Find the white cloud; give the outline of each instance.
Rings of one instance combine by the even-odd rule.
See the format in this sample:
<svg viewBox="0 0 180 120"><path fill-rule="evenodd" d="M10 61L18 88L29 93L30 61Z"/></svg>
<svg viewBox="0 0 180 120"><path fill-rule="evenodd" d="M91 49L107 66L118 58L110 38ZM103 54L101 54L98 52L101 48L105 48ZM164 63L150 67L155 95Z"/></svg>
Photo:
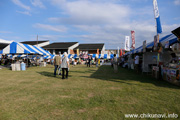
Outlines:
<svg viewBox="0 0 180 120"><path fill-rule="evenodd" d="M15 11L22 14L31 16L30 12L28 11Z"/></svg>
<svg viewBox="0 0 180 120"><path fill-rule="evenodd" d="M28 6L24 4L19 0L12 0L12 2L22 8L27 9L25 10L29 10L32 9Z"/></svg>
<svg viewBox="0 0 180 120"><path fill-rule="evenodd" d="M111 48L113 47L117 48L117 46L123 47L122 43L124 43L125 36L128 35L130 36L130 31L135 30L136 47L140 46L145 39L149 42L153 41L153 36L156 35L156 31L153 12L153 6L144 6L140 8L131 8L130 6L118 3L121 1L113 0L114 1L108 0L103 0L103 2L98 0L80 0L74 1L74 0L70 2L65 0L53 0L51 3L61 10L67 17L52 17L48 19L49 21L70 26L75 29L71 29L81 34L72 34L67 37L78 39L82 42L86 42L95 43L104 42L107 48ZM176 25L162 25L163 30L163 34L159 35L162 37L170 33L170 31L179 26L180 25L174 24ZM139 2L141 1L135 0L129 0L132 2ZM143 0L146 2L148 0Z"/></svg>
<svg viewBox="0 0 180 120"><path fill-rule="evenodd" d="M65 38L67 36L59 35L51 35L45 34L47 35L38 35L39 39L42 40L49 40L54 42L55 41L59 41L61 38ZM33 36L33 40L32 38L33 41L36 36ZM64 39L63 40L62 42L64 42Z"/></svg>
<svg viewBox="0 0 180 120"><path fill-rule="evenodd" d="M33 27L42 29L50 31L61 32L66 32L67 28L63 26L55 26L44 24L36 23L38 24L34 24Z"/></svg>
<svg viewBox="0 0 180 120"><path fill-rule="evenodd" d="M32 5L36 7L42 8L46 8L43 3L39 0L31 0Z"/></svg>
<svg viewBox="0 0 180 120"><path fill-rule="evenodd" d="M57 0L54 4L56 3L56 7L57 6L61 8L65 11L65 13L69 15L69 18L49 18L50 21L53 21L66 24L96 24L113 23L118 23L121 21L126 21L126 19L129 15L130 11L129 7L118 4L110 3L96 3L88 1L79 1L67 2L63 1L59 2Z"/></svg>
<svg viewBox="0 0 180 120"><path fill-rule="evenodd" d="M176 5L180 5L180 0L174 0L174 4Z"/></svg>

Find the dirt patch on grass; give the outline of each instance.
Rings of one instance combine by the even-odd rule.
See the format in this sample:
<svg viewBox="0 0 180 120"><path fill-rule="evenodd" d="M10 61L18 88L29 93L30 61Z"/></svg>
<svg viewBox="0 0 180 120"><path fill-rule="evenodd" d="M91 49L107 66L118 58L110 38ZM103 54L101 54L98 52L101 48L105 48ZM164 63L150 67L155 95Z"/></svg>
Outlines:
<svg viewBox="0 0 180 120"><path fill-rule="evenodd" d="M71 96L63 95L59 95L60 98L71 98Z"/></svg>
<svg viewBox="0 0 180 120"><path fill-rule="evenodd" d="M54 117L55 116L63 115L63 111L58 109L53 110L51 113Z"/></svg>
<svg viewBox="0 0 180 120"><path fill-rule="evenodd" d="M122 88L118 87L111 87L108 89L115 90L120 90Z"/></svg>
<svg viewBox="0 0 180 120"><path fill-rule="evenodd" d="M87 111L86 109L80 109L76 112L81 113L83 113Z"/></svg>
<svg viewBox="0 0 180 120"><path fill-rule="evenodd" d="M88 96L88 98L90 98L94 97L94 94L93 93L89 93Z"/></svg>
<svg viewBox="0 0 180 120"><path fill-rule="evenodd" d="M100 107L96 107L91 109L94 111L97 111L105 109L101 107Z"/></svg>

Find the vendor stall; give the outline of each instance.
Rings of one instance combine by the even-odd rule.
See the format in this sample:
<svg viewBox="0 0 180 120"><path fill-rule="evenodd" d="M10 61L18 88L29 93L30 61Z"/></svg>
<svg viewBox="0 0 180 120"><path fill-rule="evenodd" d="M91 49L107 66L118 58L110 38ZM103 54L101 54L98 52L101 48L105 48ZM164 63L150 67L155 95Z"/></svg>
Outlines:
<svg viewBox="0 0 180 120"><path fill-rule="evenodd" d="M37 55L40 55L40 57L45 56L43 55L50 56L51 56L51 54L43 49L43 48L35 46L24 44L16 42L13 42L7 46L2 50L1 49L0 54L2 54L12 56L8 59L12 59L12 60L11 64L12 63L11 67L12 65L12 70L21 70L18 68L23 68L23 70L25 70L24 67L16 67L20 65L18 64L17 66L16 63L13 62L13 60L16 60L16 61L18 60L14 58L20 58L23 60L21 61L22 63L25 58L26 60L26 66L28 66L29 58L27 57L31 57L28 55L35 55L37 58ZM24 66L23 63L22 66Z"/></svg>

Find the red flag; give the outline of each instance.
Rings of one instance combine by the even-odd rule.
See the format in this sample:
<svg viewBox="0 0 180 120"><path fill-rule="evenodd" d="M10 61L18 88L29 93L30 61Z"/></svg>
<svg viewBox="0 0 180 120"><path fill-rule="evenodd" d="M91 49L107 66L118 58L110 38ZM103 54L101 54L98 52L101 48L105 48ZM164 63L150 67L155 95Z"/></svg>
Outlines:
<svg viewBox="0 0 180 120"><path fill-rule="evenodd" d="M122 49L120 49L120 56L122 56Z"/></svg>
<svg viewBox="0 0 180 120"><path fill-rule="evenodd" d="M135 31L131 31L132 44L131 48L134 49L135 49Z"/></svg>

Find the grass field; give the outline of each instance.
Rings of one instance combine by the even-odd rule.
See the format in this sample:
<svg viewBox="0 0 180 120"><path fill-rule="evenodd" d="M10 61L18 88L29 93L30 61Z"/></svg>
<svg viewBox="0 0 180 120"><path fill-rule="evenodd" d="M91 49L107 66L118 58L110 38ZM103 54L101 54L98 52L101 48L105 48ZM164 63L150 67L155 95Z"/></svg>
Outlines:
<svg viewBox="0 0 180 120"><path fill-rule="evenodd" d="M69 79L62 80L60 76L53 77L53 66L50 65L46 67L33 67L29 68L25 71L13 71L6 69L0 69L0 120L65 120L69 119L76 120L86 119L103 120L124 120L124 114L139 114L146 113L155 114L174 113L180 115L180 88L163 81L159 81L146 75L138 74L130 70L119 68L118 74L115 74L110 66L102 66L98 68L94 67L88 68L82 65L73 67L71 65Z"/></svg>

